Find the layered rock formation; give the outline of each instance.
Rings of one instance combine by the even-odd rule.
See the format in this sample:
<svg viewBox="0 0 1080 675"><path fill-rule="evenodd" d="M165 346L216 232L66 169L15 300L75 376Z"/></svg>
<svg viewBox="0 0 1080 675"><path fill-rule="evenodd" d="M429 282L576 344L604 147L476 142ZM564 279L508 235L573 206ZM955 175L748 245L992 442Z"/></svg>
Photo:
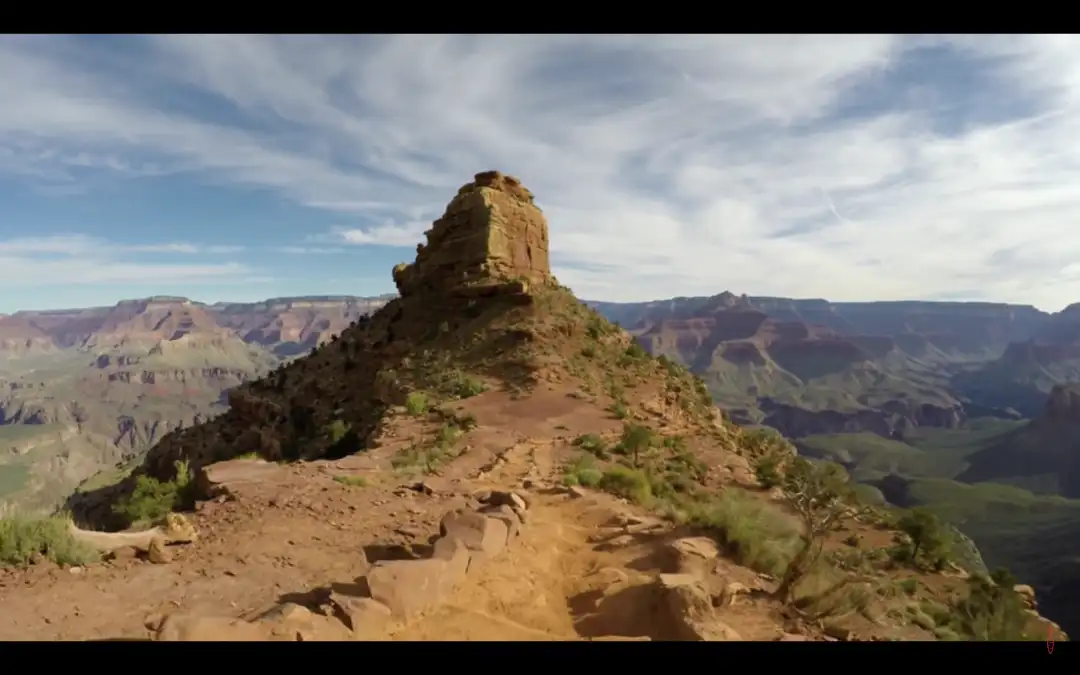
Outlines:
<svg viewBox="0 0 1080 675"><path fill-rule="evenodd" d="M550 277L547 224L532 195L516 178L491 171L475 175L475 181L462 187L442 216L427 233L427 243L418 245L414 264L400 264L393 269L394 281L403 297L428 291L448 293L476 284L523 281L534 283L546 282Z"/></svg>

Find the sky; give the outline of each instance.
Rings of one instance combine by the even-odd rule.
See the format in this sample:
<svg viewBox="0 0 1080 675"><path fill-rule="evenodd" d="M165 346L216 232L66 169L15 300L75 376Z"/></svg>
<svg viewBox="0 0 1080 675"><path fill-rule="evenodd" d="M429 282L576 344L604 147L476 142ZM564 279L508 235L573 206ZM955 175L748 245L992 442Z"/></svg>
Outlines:
<svg viewBox="0 0 1080 675"><path fill-rule="evenodd" d="M521 178L549 220L553 272L582 299L629 301L730 292L834 300L985 300L1030 304L1051 312L1080 300L1080 42L1077 36L583 36L7 36L0 39L0 312L111 304L121 299L168 293L210 302L312 294L377 295L394 291L390 268L414 258L415 246L458 189L477 172L496 169Z"/></svg>

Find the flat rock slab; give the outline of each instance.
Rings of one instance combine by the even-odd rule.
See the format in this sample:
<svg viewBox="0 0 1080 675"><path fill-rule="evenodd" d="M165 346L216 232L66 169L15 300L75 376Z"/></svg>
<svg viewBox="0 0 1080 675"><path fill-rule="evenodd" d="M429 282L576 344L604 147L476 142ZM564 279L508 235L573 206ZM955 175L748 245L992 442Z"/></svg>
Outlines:
<svg viewBox="0 0 1080 675"><path fill-rule="evenodd" d="M366 577L372 599L388 607L394 617L407 620L413 618L438 605L464 574L465 569L457 570L446 560L433 558L420 560L398 561L385 561L376 563Z"/></svg>
<svg viewBox="0 0 1080 675"><path fill-rule="evenodd" d="M508 523L501 519L476 512L459 510L448 513L442 520L440 524L441 536L458 539L468 550L490 557L497 555L505 549L509 535Z"/></svg>
<svg viewBox="0 0 1080 675"><path fill-rule="evenodd" d="M253 484L275 482L280 479L284 479L288 474L287 470L277 464L261 460L235 459L209 465L201 468L198 474L197 479L201 492L209 498L232 488Z"/></svg>

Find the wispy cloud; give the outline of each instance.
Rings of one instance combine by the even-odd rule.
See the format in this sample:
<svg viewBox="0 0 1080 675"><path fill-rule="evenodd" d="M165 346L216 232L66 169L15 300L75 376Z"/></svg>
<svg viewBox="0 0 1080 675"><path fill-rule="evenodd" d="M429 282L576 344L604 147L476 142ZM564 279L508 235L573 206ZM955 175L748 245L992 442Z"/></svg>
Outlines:
<svg viewBox="0 0 1080 675"><path fill-rule="evenodd" d="M341 245L371 245L404 247L413 246L417 243L423 241L425 231L431 227L431 221L425 222L415 222L399 225L391 223L370 226L363 228L350 228L338 227L327 233L309 236L309 241L327 244L335 243Z"/></svg>
<svg viewBox="0 0 1080 675"><path fill-rule="evenodd" d="M248 266L235 262L209 263L144 262L131 254L180 254L184 256L233 253L244 249L233 246L203 246L181 243L134 245L111 242L83 235L74 235L33 238L15 238L0 242L0 284L7 286L28 287L78 284L140 282L151 281L162 283L237 280L254 277Z"/></svg>
<svg viewBox="0 0 1080 675"><path fill-rule="evenodd" d="M203 254L225 254L243 251L243 246L204 246L188 243L130 244L108 241L80 234L70 235L55 235L44 237L19 237L0 242L0 254L54 254L74 256L93 254L125 253L130 252L184 254L188 255Z"/></svg>
<svg viewBox="0 0 1080 675"><path fill-rule="evenodd" d="M294 255L298 255L317 254L321 255L330 254L338 254L347 251L343 248L335 248L311 246L284 246L274 249L279 252Z"/></svg>
<svg viewBox="0 0 1080 675"><path fill-rule="evenodd" d="M982 297L1057 308L1080 298L1080 281L1070 268L1080 256L1080 191L1080 40L1072 36L909 38L882 36L498 36L346 37L214 36L127 37L112 50L85 40L13 36L0 43L5 102L0 108L0 171L58 189L83 171L126 178L194 174L223 185L256 186L350 223L293 246L292 253L365 245L413 246L460 185L476 172L496 168L519 175L549 216L556 274L583 296L615 300L732 291L848 299L942 297L966 288ZM203 262L172 271L195 278L236 268Z"/></svg>

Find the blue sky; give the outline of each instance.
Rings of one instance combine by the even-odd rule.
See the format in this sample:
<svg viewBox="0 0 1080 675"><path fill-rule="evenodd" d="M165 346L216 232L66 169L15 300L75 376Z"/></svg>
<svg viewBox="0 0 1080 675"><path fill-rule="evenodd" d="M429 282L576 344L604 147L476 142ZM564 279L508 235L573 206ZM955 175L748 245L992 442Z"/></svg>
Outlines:
<svg viewBox="0 0 1080 675"><path fill-rule="evenodd" d="M1073 36L892 37L888 36L332 36L214 36L6 37L0 42L0 311L104 304L151 294L184 295L209 302L307 294L379 294L392 291L391 265L412 259L416 243L458 188L480 170L498 169L521 177L550 219L554 273L584 298L619 301L731 292L844 300L959 299L1009 301L1055 310L1080 299L1080 42Z"/></svg>

